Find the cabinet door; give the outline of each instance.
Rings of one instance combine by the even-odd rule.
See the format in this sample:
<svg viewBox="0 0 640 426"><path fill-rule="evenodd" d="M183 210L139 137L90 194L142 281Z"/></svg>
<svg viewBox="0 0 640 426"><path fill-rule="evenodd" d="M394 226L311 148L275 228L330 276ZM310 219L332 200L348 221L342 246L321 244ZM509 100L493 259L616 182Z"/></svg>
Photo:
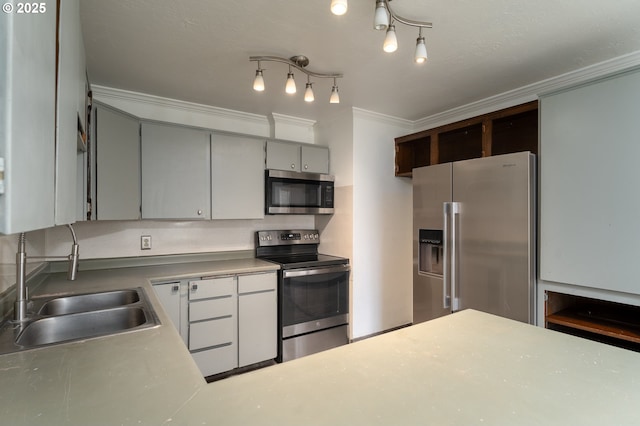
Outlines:
<svg viewBox="0 0 640 426"><path fill-rule="evenodd" d="M177 126L149 123L142 123L142 219L209 219L211 202L210 175L210 134L203 131Z"/></svg>
<svg viewBox="0 0 640 426"><path fill-rule="evenodd" d="M80 117L84 116L84 101L79 105L79 99L84 97L84 85L86 78L84 48L80 23L79 0L61 1L59 13L60 18L58 40L59 55L58 60L57 121L55 200L55 225L74 223L78 218L77 186L78 148L78 120L83 121ZM53 13L48 9L45 13Z"/></svg>
<svg viewBox="0 0 640 426"><path fill-rule="evenodd" d="M640 233L640 199L634 189L640 179L638 164L640 146L638 142L638 111L640 107L640 71L637 70L543 97L540 106L541 121L540 174L540 278L544 280L634 294L640 294L638 279L640 272L637 237Z"/></svg>
<svg viewBox="0 0 640 426"><path fill-rule="evenodd" d="M295 171L300 171L300 145L292 143L277 141L266 141L266 169L273 169Z"/></svg>
<svg viewBox="0 0 640 426"><path fill-rule="evenodd" d="M97 104L95 112L96 141L95 154L97 163L95 185L96 185L95 208L96 220L135 220L140 218L140 124L138 119L124 112L102 106Z"/></svg>
<svg viewBox="0 0 640 426"><path fill-rule="evenodd" d="M277 354L277 298L276 291L277 283L276 272L270 273L238 276L238 363L240 367L275 358Z"/></svg>
<svg viewBox="0 0 640 426"><path fill-rule="evenodd" d="M213 134L211 159L212 169L212 219L263 219L264 212L264 141L245 137Z"/></svg>
<svg viewBox="0 0 640 426"><path fill-rule="evenodd" d="M55 106L56 68L56 1L50 0L42 2L46 8L46 13L34 14L0 13L0 102L0 156L4 158L4 191L0 193L0 233L9 234L50 227L54 225Z"/></svg>
<svg viewBox="0 0 640 426"><path fill-rule="evenodd" d="M180 281L153 285L154 290L158 298L162 304L165 311L180 334L186 346L188 335L188 322L186 317L187 313L186 304L186 286L181 284Z"/></svg>
<svg viewBox="0 0 640 426"><path fill-rule="evenodd" d="M301 171L305 172L329 174L329 147L312 146L304 145L301 148L301 165L302 163Z"/></svg>

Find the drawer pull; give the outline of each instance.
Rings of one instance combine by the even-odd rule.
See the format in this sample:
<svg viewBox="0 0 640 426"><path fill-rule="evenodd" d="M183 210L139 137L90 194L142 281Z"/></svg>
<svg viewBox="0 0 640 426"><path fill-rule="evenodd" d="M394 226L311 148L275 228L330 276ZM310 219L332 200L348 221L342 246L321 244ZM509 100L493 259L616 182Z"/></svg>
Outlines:
<svg viewBox="0 0 640 426"><path fill-rule="evenodd" d="M178 292L180 288L180 286L178 285L173 285L171 289L172 292Z"/></svg>
<svg viewBox="0 0 640 426"><path fill-rule="evenodd" d="M191 290L195 292L195 290L196 292L198 288L198 284L192 284Z"/></svg>

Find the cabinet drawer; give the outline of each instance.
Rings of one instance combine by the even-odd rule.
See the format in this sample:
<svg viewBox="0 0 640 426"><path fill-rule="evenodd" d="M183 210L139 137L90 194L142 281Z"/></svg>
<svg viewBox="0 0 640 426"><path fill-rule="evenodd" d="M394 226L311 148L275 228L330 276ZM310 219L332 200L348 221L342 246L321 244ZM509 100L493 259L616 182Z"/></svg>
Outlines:
<svg viewBox="0 0 640 426"><path fill-rule="evenodd" d="M246 293L272 290L276 290L277 283L276 272L271 273L246 275L238 275L238 293Z"/></svg>
<svg viewBox="0 0 640 426"><path fill-rule="evenodd" d="M228 296L223 298L192 301L189 304L189 320L190 322L225 316L234 316L235 308L236 305L234 297Z"/></svg>
<svg viewBox="0 0 640 426"><path fill-rule="evenodd" d="M236 317L229 317L189 324L189 350L195 350L218 345L235 342L236 326L235 328Z"/></svg>
<svg viewBox="0 0 640 426"><path fill-rule="evenodd" d="M229 345L213 349L196 352L190 354L196 363L204 377L220 373L234 369L237 365L237 348L235 344L231 344Z"/></svg>
<svg viewBox="0 0 640 426"><path fill-rule="evenodd" d="M194 300L232 295L234 292L234 277L230 276L226 277L198 280L189 282L189 300Z"/></svg>

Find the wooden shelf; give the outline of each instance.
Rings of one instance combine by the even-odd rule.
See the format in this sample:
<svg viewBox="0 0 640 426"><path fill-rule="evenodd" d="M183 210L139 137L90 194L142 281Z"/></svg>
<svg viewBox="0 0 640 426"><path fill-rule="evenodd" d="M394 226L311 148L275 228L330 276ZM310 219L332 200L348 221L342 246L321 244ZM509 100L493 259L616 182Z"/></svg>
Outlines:
<svg viewBox="0 0 640 426"><path fill-rule="evenodd" d="M396 154L395 161L395 176L411 177L413 168L467 159L525 151L538 152L538 100L524 104L435 128L396 138L395 143Z"/></svg>
<svg viewBox="0 0 640 426"><path fill-rule="evenodd" d="M607 301L553 292L547 292L545 323L547 328L554 329L580 335L595 340L601 340L596 336L607 336L605 342L614 344L618 341L630 342L636 345L640 345L640 307ZM579 330L590 334L573 333L572 330ZM631 346L631 349L640 350L640 346ZM561 328L555 328L557 324ZM628 347L630 345L618 345Z"/></svg>

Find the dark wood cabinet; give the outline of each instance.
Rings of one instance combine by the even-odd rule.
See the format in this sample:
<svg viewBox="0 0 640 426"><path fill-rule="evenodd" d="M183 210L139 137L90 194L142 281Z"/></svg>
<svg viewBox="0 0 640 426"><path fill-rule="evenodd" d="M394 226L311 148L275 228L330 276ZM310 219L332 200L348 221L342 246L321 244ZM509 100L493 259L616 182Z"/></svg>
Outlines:
<svg viewBox="0 0 640 426"><path fill-rule="evenodd" d="M640 307L626 304L561 293L549 291L545 292L545 327L554 330L640 352Z"/></svg>
<svg viewBox="0 0 640 426"><path fill-rule="evenodd" d="M528 103L482 115L454 123L396 138L395 143L395 176L411 177L413 168L442 163L516 152L527 151L537 154L538 150L538 101L533 101Z"/></svg>

